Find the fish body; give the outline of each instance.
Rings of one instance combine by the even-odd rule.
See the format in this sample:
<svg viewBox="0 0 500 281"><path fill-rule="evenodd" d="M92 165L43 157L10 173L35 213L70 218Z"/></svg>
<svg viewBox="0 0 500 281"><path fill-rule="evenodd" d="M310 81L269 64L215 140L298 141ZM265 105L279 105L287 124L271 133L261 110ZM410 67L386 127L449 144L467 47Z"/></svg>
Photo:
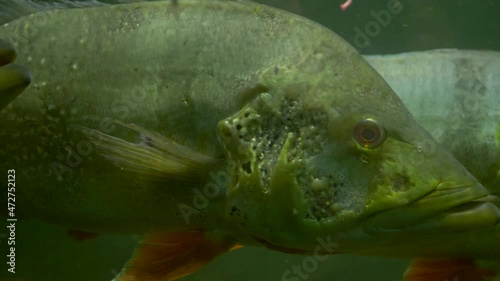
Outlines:
<svg viewBox="0 0 500 281"><path fill-rule="evenodd" d="M486 200L490 193L417 123L391 88L352 47L331 31L309 20L265 6L243 1L158 1L90 8L43 11L14 20L0 27L0 40L12 45L17 54L16 63L31 71L31 84L23 92L9 91L9 97L0 106L0 144L1 169L15 170L20 215L35 217L80 231L148 234L119 280L135 277L151 280L174 280L192 272L235 245L258 245L289 253L312 254L350 253L401 256L498 256L479 247L456 250L462 240L496 228L500 213L494 204ZM318 251L318 244L327 244L326 250ZM16 77L25 77L19 70Z"/></svg>
<svg viewBox="0 0 500 281"><path fill-rule="evenodd" d="M286 39L286 33L281 31L283 45L274 45L264 53L265 42L274 36L272 29L290 22L271 24L274 19L265 15L265 8L258 17L257 7L234 2L223 3L211 2L187 2L175 8L169 2L136 4L132 6L111 6L103 8L59 10L34 14L2 28L2 38L14 37L10 42L17 45L18 55L17 63L30 66L35 79L31 87L9 108L2 113L2 119L13 120L2 125L3 136L2 143L11 143L13 150L4 149L2 154L9 162L4 163L5 167L16 165L16 158L37 157L31 165L20 164L23 168L18 170L20 180L34 174L41 175L36 184L30 182L31 194L43 193L47 186L54 186L58 193L49 204L44 197L31 196L30 201L40 197L41 202L29 202L37 206L44 206L48 213L63 207L68 216L92 218L90 226L117 228L108 222L127 216L125 227L137 231L139 224L186 226L183 216L170 216L179 212L179 203L169 194L162 195L166 188L158 188L157 203L131 201L141 189L136 187L138 183L125 179L106 180L118 170L101 159L96 160L87 143L80 144L57 136L65 133L69 125L86 126L109 134L116 126L112 123L115 119L137 124L175 139L216 158L225 156L215 133L217 122L241 109L245 93L252 91L260 72L278 70L302 49L313 48L312 44L308 46L296 39ZM31 142L32 136L40 136L41 154L18 151L19 141ZM255 25L258 21L267 19L270 26L259 25L254 33L267 33L268 38L257 40L248 37L252 32L244 31L242 27ZM67 202L75 191L82 202L95 201L91 209L82 209L78 202ZM22 30L38 29L43 26L43 31L33 32L28 49ZM192 187L187 187L185 203L192 206ZM70 25L81 30L70 37L66 30ZM17 105L22 108L21 115L30 112L29 117L15 115ZM64 76L54 77L52 70L65 72ZM106 202L112 202L118 212L111 210ZM126 46L124 54L116 51L119 46ZM72 54L49 50L75 50ZM140 84L129 77L143 77ZM229 50L227 44L243 44ZM96 190L95 185L105 185L106 189ZM102 217L102 223L95 224L95 217ZM231 28L233 22L238 22L241 28ZM298 28L314 29L307 24ZM65 214L47 214L48 218ZM42 47L31 49L42 41ZM61 94L51 94L58 88ZM156 43L143 40L156 40L161 37ZM202 191L204 182L197 187ZM118 194L125 194L121 201ZM324 30L313 36L319 37ZM18 127L26 128L19 133ZM100 68L90 72L96 65ZM125 208L131 210L124 215ZM92 181L81 181L88 178Z"/></svg>

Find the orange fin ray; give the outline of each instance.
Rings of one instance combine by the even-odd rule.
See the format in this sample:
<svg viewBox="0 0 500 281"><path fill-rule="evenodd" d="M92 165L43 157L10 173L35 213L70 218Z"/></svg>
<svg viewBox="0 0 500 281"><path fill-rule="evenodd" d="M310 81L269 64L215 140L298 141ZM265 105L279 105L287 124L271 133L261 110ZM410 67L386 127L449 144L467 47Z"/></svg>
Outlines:
<svg viewBox="0 0 500 281"><path fill-rule="evenodd" d="M231 249L230 247L230 251L237 250L242 248L245 246L238 244L234 245Z"/></svg>
<svg viewBox="0 0 500 281"><path fill-rule="evenodd" d="M200 269L219 255L229 251L234 244L226 236L219 233L208 233L201 230L191 230L193 231L176 232L172 233L164 232L160 232L149 235L140 243L136 249L133 257L114 281L128 281L132 280L151 281L167 281L176 280L192 273Z"/></svg>
<svg viewBox="0 0 500 281"><path fill-rule="evenodd" d="M407 270L404 275L404 281L486 281L491 280L496 276L496 272L486 269L480 267L471 259L428 259L420 258L413 261Z"/></svg>

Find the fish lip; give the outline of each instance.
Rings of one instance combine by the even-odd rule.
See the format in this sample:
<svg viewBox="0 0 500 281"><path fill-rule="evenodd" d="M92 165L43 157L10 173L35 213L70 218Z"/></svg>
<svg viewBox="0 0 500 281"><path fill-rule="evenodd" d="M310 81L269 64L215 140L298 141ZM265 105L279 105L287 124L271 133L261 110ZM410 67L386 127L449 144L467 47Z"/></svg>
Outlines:
<svg viewBox="0 0 500 281"><path fill-rule="evenodd" d="M451 186L445 182L436 186L433 190L419 198L409 204L380 212L373 215L363 222L363 227L366 232L373 235L380 234L387 234L393 232L417 232L443 230L448 230L452 231L494 226L500 221L500 212L497 207L488 201L489 194L488 190L478 183L461 186ZM456 219L461 217L468 219L460 224ZM479 215L477 220L471 219L471 215Z"/></svg>
<svg viewBox="0 0 500 281"><path fill-rule="evenodd" d="M420 205L424 205L437 204L433 202L438 200L439 204L435 208L440 210L444 210L456 207L469 202L483 198L487 197L489 193L487 189L479 183L463 186L449 186L443 187L447 183L440 183L433 190L422 197L413 202L415 204ZM444 197L446 202L442 202Z"/></svg>

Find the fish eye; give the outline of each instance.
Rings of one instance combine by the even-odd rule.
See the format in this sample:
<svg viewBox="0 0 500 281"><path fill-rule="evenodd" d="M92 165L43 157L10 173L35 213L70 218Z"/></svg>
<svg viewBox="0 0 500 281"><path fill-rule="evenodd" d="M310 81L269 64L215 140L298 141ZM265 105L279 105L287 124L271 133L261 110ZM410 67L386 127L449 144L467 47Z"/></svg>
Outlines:
<svg viewBox="0 0 500 281"><path fill-rule="evenodd" d="M379 146L384 142L386 138L386 134L384 129L376 120L369 118L361 121L356 124L354 131L354 138L362 147L367 148L375 148Z"/></svg>

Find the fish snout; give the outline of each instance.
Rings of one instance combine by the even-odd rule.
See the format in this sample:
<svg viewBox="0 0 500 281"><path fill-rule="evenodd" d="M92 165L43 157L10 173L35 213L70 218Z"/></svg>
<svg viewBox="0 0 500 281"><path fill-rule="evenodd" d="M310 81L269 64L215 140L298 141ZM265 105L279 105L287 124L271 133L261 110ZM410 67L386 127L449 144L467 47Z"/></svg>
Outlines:
<svg viewBox="0 0 500 281"><path fill-rule="evenodd" d="M370 234L393 232L401 232L446 231L463 231L491 227L497 225L500 221L500 211L497 206L492 203L488 190L484 186L479 183L465 186L458 186L448 182L442 182L436 186L433 190L419 199L407 205L378 213L366 220L364 224L364 229Z"/></svg>

